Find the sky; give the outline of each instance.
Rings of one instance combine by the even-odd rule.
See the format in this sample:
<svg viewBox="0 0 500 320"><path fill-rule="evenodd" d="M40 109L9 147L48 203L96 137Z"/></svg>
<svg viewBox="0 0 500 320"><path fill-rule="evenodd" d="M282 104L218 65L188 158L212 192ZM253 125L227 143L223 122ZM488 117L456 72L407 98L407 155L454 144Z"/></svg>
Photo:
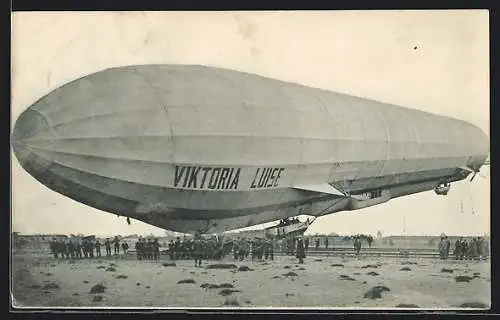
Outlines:
<svg viewBox="0 0 500 320"><path fill-rule="evenodd" d="M467 121L479 127L489 136L489 23L487 10L395 11L185 12L17 12L12 15L12 122L36 100L69 81L111 67L138 64L202 64L254 73L264 76L422 110ZM392 200L385 204L356 211L341 212L318 218L306 233L375 234L380 230L383 235L438 235L442 233L457 235L481 235L490 231L490 167L484 167L472 183L465 181L453 184L447 197L438 196L431 191ZM22 169L12 153L12 230L24 233L92 234L105 236L119 234L145 234L164 235L164 230L133 220L129 227L124 218L88 207L56 193L38 182Z"/></svg>

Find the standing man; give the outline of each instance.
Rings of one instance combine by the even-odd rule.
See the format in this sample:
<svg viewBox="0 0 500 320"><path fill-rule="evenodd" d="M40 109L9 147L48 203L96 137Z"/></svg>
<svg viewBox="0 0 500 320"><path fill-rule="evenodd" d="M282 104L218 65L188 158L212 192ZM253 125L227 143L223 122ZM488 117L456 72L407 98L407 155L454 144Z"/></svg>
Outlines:
<svg viewBox="0 0 500 320"><path fill-rule="evenodd" d="M370 234L367 238L367 243L368 241L369 248L371 248L373 241L374 240L372 236Z"/></svg>
<svg viewBox="0 0 500 320"><path fill-rule="evenodd" d="M461 251L461 243L460 239L457 239L455 243L454 251L455 259L458 260L459 260Z"/></svg>
<svg viewBox="0 0 500 320"><path fill-rule="evenodd" d="M200 238L198 237L197 236L194 240L193 246L192 249L192 255L194 259L195 263L195 267L201 267L201 262L203 255L203 245Z"/></svg>
<svg viewBox="0 0 500 320"><path fill-rule="evenodd" d="M113 243L114 241L114 252L115 256L119 254L120 246L120 242L118 238L118 236L115 236Z"/></svg>
<svg viewBox="0 0 500 320"><path fill-rule="evenodd" d="M58 256L58 245L56 239L57 238L53 238L51 242L50 243L50 248L51 252L57 260Z"/></svg>
<svg viewBox="0 0 500 320"><path fill-rule="evenodd" d="M88 246L88 241L85 239L84 238L82 246L84 258L88 258L89 257Z"/></svg>
<svg viewBox="0 0 500 320"><path fill-rule="evenodd" d="M81 240L77 239L75 242L75 257L79 259L83 258L82 257L82 247Z"/></svg>
<svg viewBox="0 0 500 320"><path fill-rule="evenodd" d="M308 251L309 243L309 237L306 237L304 241L305 249L306 253Z"/></svg>
<svg viewBox="0 0 500 320"><path fill-rule="evenodd" d="M97 239L95 245L96 251L96 255L97 257L101 257L101 245L99 239Z"/></svg>
<svg viewBox="0 0 500 320"><path fill-rule="evenodd" d="M444 240L444 260L447 260L449 256L449 253L451 245L450 241L447 235L446 237L445 235Z"/></svg>
<svg viewBox="0 0 500 320"><path fill-rule="evenodd" d="M122 249L125 256L127 256L129 246L127 242L123 242L122 245Z"/></svg>
<svg viewBox="0 0 500 320"><path fill-rule="evenodd" d="M354 247L356 256L360 257L359 256L361 247L361 241L359 236L356 236L354 240Z"/></svg>
<svg viewBox="0 0 500 320"><path fill-rule="evenodd" d="M111 243L108 237L105 241L106 256L111 256Z"/></svg>
<svg viewBox="0 0 500 320"><path fill-rule="evenodd" d="M92 240L89 240L88 243L88 247L89 257L92 258L94 257L94 243L93 245Z"/></svg>
<svg viewBox="0 0 500 320"><path fill-rule="evenodd" d="M153 257L155 261L158 261L160 256L160 245L158 241L158 239L155 239L153 243L153 247L154 251L153 253Z"/></svg>
<svg viewBox="0 0 500 320"><path fill-rule="evenodd" d="M135 244L136 256L137 260L141 260L141 247L140 249L141 245L141 241L140 243L141 238L139 237L136 242Z"/></svg>
<svg viewBox="0 0 500 320"><path fill-rule="evenodd" d="M304 260L302 260L306 257L305 252L303 240L302 238L299 238L297 242L297 256L295 256L299 259L299 263L302 264L304 263Z"/></svg>
<svg viewBox="0 0 500 320"><path fill-rule="evenodd" d="M319 238L316 238L315 241L315 251L318 251L320 243L320 242Z"/></svg>
<svg viewBox="0 0 500 320"><path fill-rule="evenodd" d="M440 258L442 260L444 260L445 245L445 241L444 236L442 236L440 241L438 247Z"/></svg>
<svg viewBox="0 0 500 320"><path fill-rule="evenodd" d="M328 242L328 237L325 237L324 244L325 244L325 248L328 249L329 241Z"/></svg>

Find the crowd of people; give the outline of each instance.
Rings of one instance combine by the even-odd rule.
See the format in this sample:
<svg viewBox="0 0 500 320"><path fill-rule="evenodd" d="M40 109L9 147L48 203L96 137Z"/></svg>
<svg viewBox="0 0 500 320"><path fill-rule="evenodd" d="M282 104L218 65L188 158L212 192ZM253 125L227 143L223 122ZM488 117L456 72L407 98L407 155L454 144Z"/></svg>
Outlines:
<svg viewBox="0 0 500 320"><path fill-rule="evenodd" d="M101 251L101 247L104 246L106 256L112 256L112 246L114 249L114 255L118 255L120 252L120 247L126 255L129 245L124 241L120 242L117 236L113 239L107 238L102 245L99 239L92 239L82 238L84 239L75 238L64 241L65 240L58 240L54 238L50 242L50 249L51 253L55 258L68 259L78 259L100 257L102 256Z"/></svg>
<svg viewBox="0 0 500 320"><path fill-rule="evenodd" d="M484 238L480 237L475 237L468 240L461 238L457 239L454 245L453 254L456 260L479 260L483 259L489 255L488 243ZM438 248L440 259L445 260L449 258L451 247L451 243L447 236L443 236L438 244Z"/></svg>
<svg viewBox="0 0 500 320"><path fill-rule="evenodd" d="M303 260L309 250L310 241L314 242L317 251L321 243L319 237L298 236L272 240L268 238L253 237L221 238L216 237L206 238L195 236L194 238L178 237L167 244L163 243L166 252L172 260L184 259L189 260L195 260L195 265L200 265L202 260L220 260L231 254L235 261L242 261L246 259L261 260L274 259L275 249L281 249L282 253L298 258L299 262ZM117 237L104 239L103 243L98 239L85 237L83 238L72 238L68 240L58 240L54 238L50 243L50 249L55 258L78 259L101 257L101 249L104 249L107 257L120 255L120 250L127 257L129 246L127 242L121 240ZM468 240L461 238L457 239L453 247L447 236L442 236L438 246L440 259L447 260L451 252L456 260L481 260L489 255L488 243L483 237L475 237ZM139 237L135 244L135 251L137 260L146 260L159 261L161 253L161 243L156 239ZM352 242L355 256L359 256L362 245L363 237L358 235L349 237ZM329 237L323 237L324 248L329 248Z"/></svg>
<svg viewBox="0 0 500 320"><path fill-rule="evenodd" d="M137 260L153 260L157 261L160 257L160 244L157 239L153 239L149 238L147 240L141 237L139 237L137 242L135 243L135 247ZM127 253L125 250L124 254L126 255Z"/></svg>

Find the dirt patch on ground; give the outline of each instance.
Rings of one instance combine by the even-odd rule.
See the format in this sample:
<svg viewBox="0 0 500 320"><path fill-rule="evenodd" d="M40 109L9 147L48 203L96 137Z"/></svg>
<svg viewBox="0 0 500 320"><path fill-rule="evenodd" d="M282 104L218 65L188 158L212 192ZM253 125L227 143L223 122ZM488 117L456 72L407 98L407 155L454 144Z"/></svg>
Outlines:
<svg viewBox="0 0 500 320"><path fill-rule="evenodd" d="M406 304L402 303L397 305L394 307L401 308L419 308L419 306L415 304Z"/></svg>
<svg viewBox="0 0 500 320"><path fill-rule="evenodd" d="M468 276L456 276L455 279L456 282L467 282L467 283L471 281L471 280L475 278Z"/></svg>
<svg viewBox="0 0 500 320"><path fill-rule="evenodd" d="M370 289L364 294L364 298L369 299L377 299L382 298L381 292L391 291L390 290L388 287L384 286L375 286Z"/></svg>
<svg viewBox="0 0 500 320"><path fill-rule="evenodd" d="M490 307L486 304L481 302L465 302L460 305L461 308L472 308L483 309L488 308Z"/></svg>
<svg viewBox="0 0 500 320"><path fill-rule="evenodd" d="M288 277L295 277L299 275L297 274L296 273L292 271L293 272L290 272L283 274L283 276Z"/></svg>
<svg viewBox="0 0 500 320"><path fill-rule="evenodd" d="M194 284L196 283L195 280L191 279L184 279L177 282L179 284Z"/></svg>
<svg viewBox="0 0 500 320"><path fill-rule="evenodd" d="M240 266L238 269L238 271L244 272L249 271L253 271L253 269L252 269L247 266Z"/></svg>
<svg viewBox="0 0 500 320"><path fill-rule="evenodd" d="M96 284L98 285L94 285L91 289L90 292L91 294L98 293L104 293L106 289L106 287L105 286L101 284Z"/></svg>
<svg viewBox="0 0 500 320"><path fill-rule="evenodd" d="M175 267L176 265L176 263L174 262L170 263L163 263L162 265L165 267Z"/></svg>
<svg viewBox="0 0 500 320"><path fill-rule="evenodd" d="M236 269L237 267L236 265L232 264L210 264L212 265L208 265L204 268L209 269Z"/></svg>

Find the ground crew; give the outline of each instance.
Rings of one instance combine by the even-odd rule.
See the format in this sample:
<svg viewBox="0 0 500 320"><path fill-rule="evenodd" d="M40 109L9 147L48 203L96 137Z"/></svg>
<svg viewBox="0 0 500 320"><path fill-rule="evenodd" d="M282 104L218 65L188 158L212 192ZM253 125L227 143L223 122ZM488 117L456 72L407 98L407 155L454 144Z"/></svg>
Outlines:
<svg viewBox="0 0 500 320"><path fill-rule="evenodd" d="M96 254L97 257L101 257L101 245L99 240L97 239L95 244Z"/></svg>
<svg viewBox="0 0 500 320"><path fill-rule="evenodd" d="M86 239L84 239L82 245L83 254L84 258L88 258L89 256L88 248L88 244Z"/></svg>
<svg viewBox="0 0 500 320"><path fill-rule="evenodd" d="M306 237L304 241L305 250L307 253L309 246L309 237Z"/></svg>
<svg viewBox="0 0 500 320"><path fill-rule="evenodd" d="M328 237L325 237L324 244L325 244L325 248L328 249L328 243L329 245Z"/></svg>
<svg viewBox="0 0 500 320"><path fill-rule="evenodd" d="M450 246L450 244L451 246L450 241L446 235L445 238L445 246L444 259L447 260L449 255Z"/></svg>
<svg viewBox="0 0 500 320"><path fill-rule="evenodd" d="M82 257L82 245L80 241L76 241L75 248L75 254L76 258L81 259Z"/></svg>
<svg viewBox="0 0 500 320"><path fill-rule="evenodd" d="M91 258L95 257L94 256L94 246L92 242L92 241L89 240L87 243L89 256Z"/></svg>
<svg viewBox="0 0 500 320"><path fill-rule="evenodd" d="M147 242L146 249L147 247L147 258L148 260L152 260L153 258L153 251L154 251L152 239L149 238Z"/></svg>
<svg viewBox="0 0 500 320"><path fill-rule="evenodd" d="M194 241L192 249L192 256L194 259L195 263L195 267L201 267L201 263L204 252L203 247L203 245L200 238L196 238Z"/></svg>
<svg viewBox="0 0 500 320"><path fill-rule="evenodd" d="M460 239L457 239L455 243L454 251L455 259L458 260L460 259L460 257L462 249L462 245Z"/></svg>
<svg viewBox="0 0 500 320"><path fill-rule="evenodd" d="M299 259L299 263L301 264L305 262L304 261L303 259L307 256L305 256L305 252L303 240L300 237L297 242L297 253L296 257Z"/></svg>
<svg viewBox="0 0 500 320"><path fill-rule="evenodd" d="M440 241L438 245L439 255L440 255L440 259L443 260L445 259L445 240L444 236L442 236Z"/></svg>
<svg viewBox="0 0 500 320"><path fill-rule="evenodd" d="M108 237L105 241L106 256L111 256L111 243Z"/></svg>
<svg viewBox="0 0 500 320"><path fill-rule="evenodd" d="M316 238L315 241L315 250L318 251L320 243L320 242L319 238Z"/></svg>
<svg viewBox="0 0 500 320"><path fill-rule="evenodd" d="M127 242L123 242L121 246L122 246L122 249L125 256L127 255L127 253L129 246Z"/></svg>
<svg viewBox="0 0 500 320"><path fill-rule="evenodd" d="M113 243L114 241L114 254L117 255L119 254L120 246L120 242L117 236L115 236Z"/></svg>
<svg viewBox="0 0 500 320"><path fill-rule="evenodd" d="M361 241L359 236L356 236L354 239L354 248L356 256L359 256L361 247Z"/></svg>
<svg viewBox="0 0 500 320"><path fill-rule="evenodd" d="M158 241L158 239L155 239L153 243L153 257L155 261L158 261L160 256L160 245Z"/></svg>

